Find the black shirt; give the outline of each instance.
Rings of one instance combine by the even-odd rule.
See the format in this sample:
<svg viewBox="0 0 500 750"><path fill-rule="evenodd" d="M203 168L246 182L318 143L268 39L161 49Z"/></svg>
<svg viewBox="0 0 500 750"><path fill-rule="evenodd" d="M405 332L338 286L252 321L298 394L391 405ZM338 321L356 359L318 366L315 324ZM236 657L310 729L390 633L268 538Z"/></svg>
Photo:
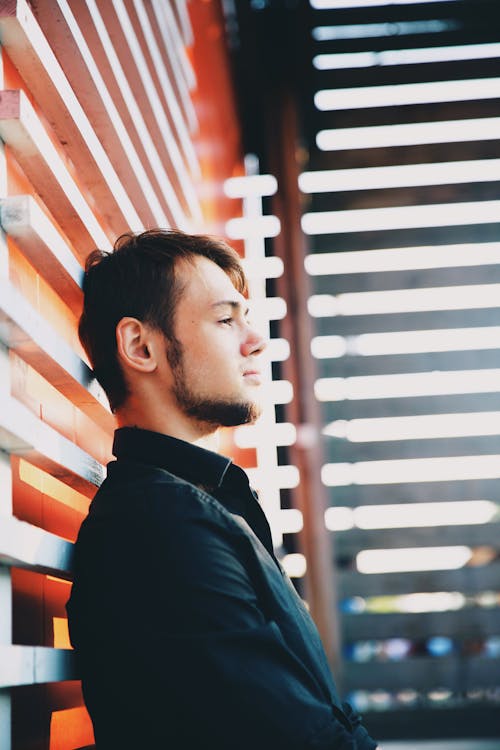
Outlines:
<svg viewBox="0 0 500 750"><path fill-rule="evenodd" d="M108 476L93 501L75 546L75 577L68 609L71 637L79 659L84 695L93 721L98 748L154 748L226 750L373 750L375 745L350 707L340 702L316 628L299 596L274 556L269 526L244 472L225 457L162 434L131 428L117 430L113 450L117 460L108 466Z"/></svg>

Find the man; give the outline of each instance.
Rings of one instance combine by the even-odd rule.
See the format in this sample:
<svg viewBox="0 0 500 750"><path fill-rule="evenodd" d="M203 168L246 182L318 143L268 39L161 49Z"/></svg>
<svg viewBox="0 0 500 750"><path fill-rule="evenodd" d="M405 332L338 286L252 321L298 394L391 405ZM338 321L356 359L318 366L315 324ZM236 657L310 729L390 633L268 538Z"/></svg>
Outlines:
<svg viewBox="0 0 500 750"><path fill-rule="evenodd" d="M76 546L74 583L68 609L71 636L79 661L85 700L94 724L97 748L195 750L372 750L375 746L351 708L339 700L316 629L303 603L274 556L269 526L243 471L211 449L218 427L254 422L258 415L259 359L265 344L247 319L245 278L237 254L220 240L173 231L153 230L119 238L111 255L96 250L88 259L84 284L84 308L78 332L97 376L105 389L118 422L113 449L115 458L82 526Z"/></svg>

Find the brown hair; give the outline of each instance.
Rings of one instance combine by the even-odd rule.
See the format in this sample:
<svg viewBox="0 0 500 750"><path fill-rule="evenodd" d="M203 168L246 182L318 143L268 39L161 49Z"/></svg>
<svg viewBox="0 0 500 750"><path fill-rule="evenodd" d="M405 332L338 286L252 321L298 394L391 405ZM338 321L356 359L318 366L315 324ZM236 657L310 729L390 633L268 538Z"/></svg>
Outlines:
<svg viewBox="0 0 500 750"><path fill-rule="evenodd" d="M246 293L247 283L238 254L223 241L209 236L187 234L178 230L151 229L138 234L129 233L121 235L116 241L112 252L95 250L87 258L83 283L84 303L78 329L80 340L91 362L95 375L105 390L113 412L123 404L128 394L127 385L117 358L116 326L124 316L133 317L163 332L167 339L174 340L174 319L176 306L183 289L176 273L176 263L181 259L193 262L196 256L206 257L225 271L239 292Z"/></svg>

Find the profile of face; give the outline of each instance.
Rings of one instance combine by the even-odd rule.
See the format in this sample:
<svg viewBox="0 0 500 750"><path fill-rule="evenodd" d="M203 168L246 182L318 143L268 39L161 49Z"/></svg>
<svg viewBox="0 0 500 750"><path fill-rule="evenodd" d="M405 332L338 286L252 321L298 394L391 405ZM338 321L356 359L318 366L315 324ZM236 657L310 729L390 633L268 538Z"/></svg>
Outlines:
<svg viewBox="0 0 500 750"><path fill-rule="evenodd" d="M261 381L259 358L265 347L264 338L250 325L246 300L236 289L228 275L212 261L200 256L189 262L183 262L176 270L183 289L176 308L174 326L175 340L167 342L167 359L173 378L172 391L179 409L187 416L210 427L231 426L254 422L261 412L259 397Z"/></svg>

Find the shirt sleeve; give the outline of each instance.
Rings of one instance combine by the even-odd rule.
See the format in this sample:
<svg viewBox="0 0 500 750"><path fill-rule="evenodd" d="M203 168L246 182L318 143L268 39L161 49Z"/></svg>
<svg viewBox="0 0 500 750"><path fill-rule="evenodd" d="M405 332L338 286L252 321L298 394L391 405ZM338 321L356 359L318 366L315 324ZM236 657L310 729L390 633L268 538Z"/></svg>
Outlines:
<svg viewBox="0 0 500 750"><path fill-rule="evenodd" d="M154 580L162 579L166 583L162 587L141 584L143 607L150 607L151 617L134 622L135 637L140 630L141 637L128 644L136 672L148 675L151 693L148 702L156 705L156 719L149 716L150 723L159 720L158 735L170 740L169 730L175 737L176 747L215 747L221 750L287 749L292 750L372 750L377 746L355 720L350 724L329 701L315 677L289 648L276 622L265 616L241 550L229 530L209 516L199 517L186 515L168 528L159 523L151 535L149 563L155 570Z"/></svg>

